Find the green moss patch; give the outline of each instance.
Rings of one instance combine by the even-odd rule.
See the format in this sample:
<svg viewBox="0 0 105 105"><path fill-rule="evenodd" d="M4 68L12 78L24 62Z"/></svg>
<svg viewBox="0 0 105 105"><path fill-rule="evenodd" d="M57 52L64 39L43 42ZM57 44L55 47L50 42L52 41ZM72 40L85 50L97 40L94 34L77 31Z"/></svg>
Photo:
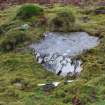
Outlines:
<svg viewBox="0 0 105 105"><path fill-rule="evenodd" d="M37 16L42 14L43 13L43 9L40 7L36 5L29 4L25 4L27 5L24 5L19 9L17 13L16 18L23 19L23 20L26 19L31 18L33 16Z"/></svg>

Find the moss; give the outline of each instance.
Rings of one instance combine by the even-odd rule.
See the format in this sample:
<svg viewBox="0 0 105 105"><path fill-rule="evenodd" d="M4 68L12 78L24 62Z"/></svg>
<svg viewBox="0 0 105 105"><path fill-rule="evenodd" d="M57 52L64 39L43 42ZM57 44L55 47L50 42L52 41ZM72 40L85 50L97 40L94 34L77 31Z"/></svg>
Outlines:
<svg viewBox="0 0 105 105"><path fill-rule="evenodd" d="M95 65L95 63L92 63L85 65L85 70L83 72L82 70L81 77L88 79L99 76L101 74L102 74L101 67L102 66L96 63Z"/></svg>
<svg viewBox="0 0 105 105"><path fill-rule="evenodd" d="M75 18L73 14L71 13L73 12L68 12L64 11L63 13L63 11L56 14L58 15L54 17L49 24L49 29L52 31L56 31L67 32L72 30L74 26L75 22Z"/></svg>
<svg viewBox="0 0 105 105"><path fill-rule="evenodd" d="M71 103L72 105L72 98L70 96L66 96L63 101L63 103L67 104Z"/></svg>
<svg viewBox="0 0 105 105"><path fill-rule="evenodd" d="M15 30L13 31L8 32L5 36L5 39L3 39L0 45L1 49L1 50L5 51L9 51L15 49L17 45L26 41L29 40L29 39L25 33L21 31L16 30L18 31Z"/></svg>
<svg viewBox="0 0 105 105"><path fill-rule="evenodd" d="M33 16L37 16L43 13L43 9L40 7L36 5L29 4L25 4L27 5L24 5L19 9L17 14L16 17L16 18L23 19L23 20L26 19L31 18Z"/></svg>
<svg viewBox="0 0 105 105"><path fill-rule="evenodd" d="M105 10L105 6L100 6L95 9L97 10Z"/></svg>
<svg viewBox="0 0 105 105"><path fill-rule="evenodd" d="M0 37L4 32L4 31L2 27L0 27Z"/></svg>

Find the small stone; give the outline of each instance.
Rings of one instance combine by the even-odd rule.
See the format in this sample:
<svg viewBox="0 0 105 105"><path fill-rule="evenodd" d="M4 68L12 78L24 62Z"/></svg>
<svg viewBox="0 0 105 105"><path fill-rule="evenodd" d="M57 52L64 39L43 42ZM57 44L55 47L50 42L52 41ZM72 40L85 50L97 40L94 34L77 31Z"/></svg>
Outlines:
<svg viewBox="0 0 105 105"><path fill-rule="evenodd" d="M22 25L21 25L20 29L23 30L28 30L30 26L28 24L24 24Z"/></svg>
<svg viewBox="0 0 105 105"><path fill-rule="evenodd" d="M14 85L17 89L21 90L23 87L22 83L14 83Z"/></svg>
<svg viewBox="0 0 105 105"><path fill-rule="evenodd" d="M47 92L55 88L54 84L50 83L43 86L43 91Z"/></svg>

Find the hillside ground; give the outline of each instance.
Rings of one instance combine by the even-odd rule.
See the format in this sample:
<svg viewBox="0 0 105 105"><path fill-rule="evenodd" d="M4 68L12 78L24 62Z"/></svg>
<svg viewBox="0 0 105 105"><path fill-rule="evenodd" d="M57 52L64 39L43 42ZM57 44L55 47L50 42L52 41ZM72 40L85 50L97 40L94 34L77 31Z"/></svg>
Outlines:
<svg viewBox="0 0 105 105"><path fill-rule="evenodd" d="M84 61L83 66L83 70L81 73L80 77L79 77L72 83L66 85L63 83L64 79L63 77L59 77L54 74L47 71L41 65L37 63L32 54L32 53L27 47L30 43L34 42L38 42L42 37L43 33L47 30L45 27L41 26L35 28L31 27L25 32L30 39L26 42L19 45L17 47L15 50L7 52L0 52L0 105L72 105L72 99L76 96L80 100L81 104L82 105L105 105L105 14L96 15L94 12L94 7L88 7L84 8L68 5L69 6L60 5L56 5L48 8L43 6L45 15L49 21L58 11L64 10L67 11L72 10L76 18L76 23L77 31L80 30L85 31L91 34L92 35L97 36L99 37L101 42L100 43L97 47L79 56ZM6 30L7 35L11 30L12 30L22 25L23 24L30 24L34 21L32 20L25 21L19 20L14 20L13 18L15 17L16 13L20 6L14 6L2 11L0 11L0 26L5 25L6 25L10 28ZM62 83L58 87L51 91L47 93L43 92L42 88L38 87L37 84L40 83L45 83L50 82L53 81L62 81ZM5 35L0 34L0 41L2 41L5 37ZM83 21L84 16L88 18L86 22Z"/></svg>

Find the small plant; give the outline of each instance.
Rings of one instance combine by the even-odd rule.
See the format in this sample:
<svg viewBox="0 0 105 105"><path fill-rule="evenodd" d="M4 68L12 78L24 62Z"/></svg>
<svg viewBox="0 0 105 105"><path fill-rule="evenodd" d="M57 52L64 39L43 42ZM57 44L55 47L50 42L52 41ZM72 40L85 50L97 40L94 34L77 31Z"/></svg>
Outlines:
<svg viewBox="0 0 105 105"><path fill-rule="evenodd" d="M2 27L0 25L0 35L1 37L1 33L2 35L4 31Z"/></svg>
<svg viewBox="0 0 105 105"><path fill-rule="evenodd" d="M52 32L53 31L61 31L66 32L71 31L74 26L75 20L75 18L72 12L60 11L62 12L57 13L56 17L54 17L51 21L49 26Z"/></svg>
<svg viewBox="0 0 105 105"><path fill-rule="evenodd" d="M64 91L63 90L59 90L56 92L55 93L56 98L64 98L66 95Z"/></svg>
<svg viewBox="0 0 105 105"><path fill-rule="evenodd" d="M105 6L99 6L101 7L97 7L95 10L95 13L98 14L105 14Z"/></svg>
<svg viewBox="0 0 105 105"><path fill-rule="evenodd" d="M71 97L70 96L66 96L63 101L63 103L68 104L66 103L71 103Z"/></svg>
<svg viewBox="0 0 105 105"><path fill-rule="evenodd" d="M27 39L28 41L28 38L24 32L20 31L16 30L18 31L14 30L16 31L11 31L6 34L5 38L1 41L0 46L0 50L5 51L9 51L15 49L17 45L26 41Z"/></svg>
<svg viewBox="0 0 105 105"><path fill-rule="evenodd" d="M96 10L105 10L105 6L99 6L101 7L97 7Z"/></svg>
<svg viewBox="0 0 105 105"><path fill-rule="evenodd" d="M27 5L24 5L19 9L17 14L16 17L16 18L23 19L27 19L32 17L33 16L37 16L42 14L43 13L43 9L40 7L35 5L29 4L25 4Z"/></svg>

